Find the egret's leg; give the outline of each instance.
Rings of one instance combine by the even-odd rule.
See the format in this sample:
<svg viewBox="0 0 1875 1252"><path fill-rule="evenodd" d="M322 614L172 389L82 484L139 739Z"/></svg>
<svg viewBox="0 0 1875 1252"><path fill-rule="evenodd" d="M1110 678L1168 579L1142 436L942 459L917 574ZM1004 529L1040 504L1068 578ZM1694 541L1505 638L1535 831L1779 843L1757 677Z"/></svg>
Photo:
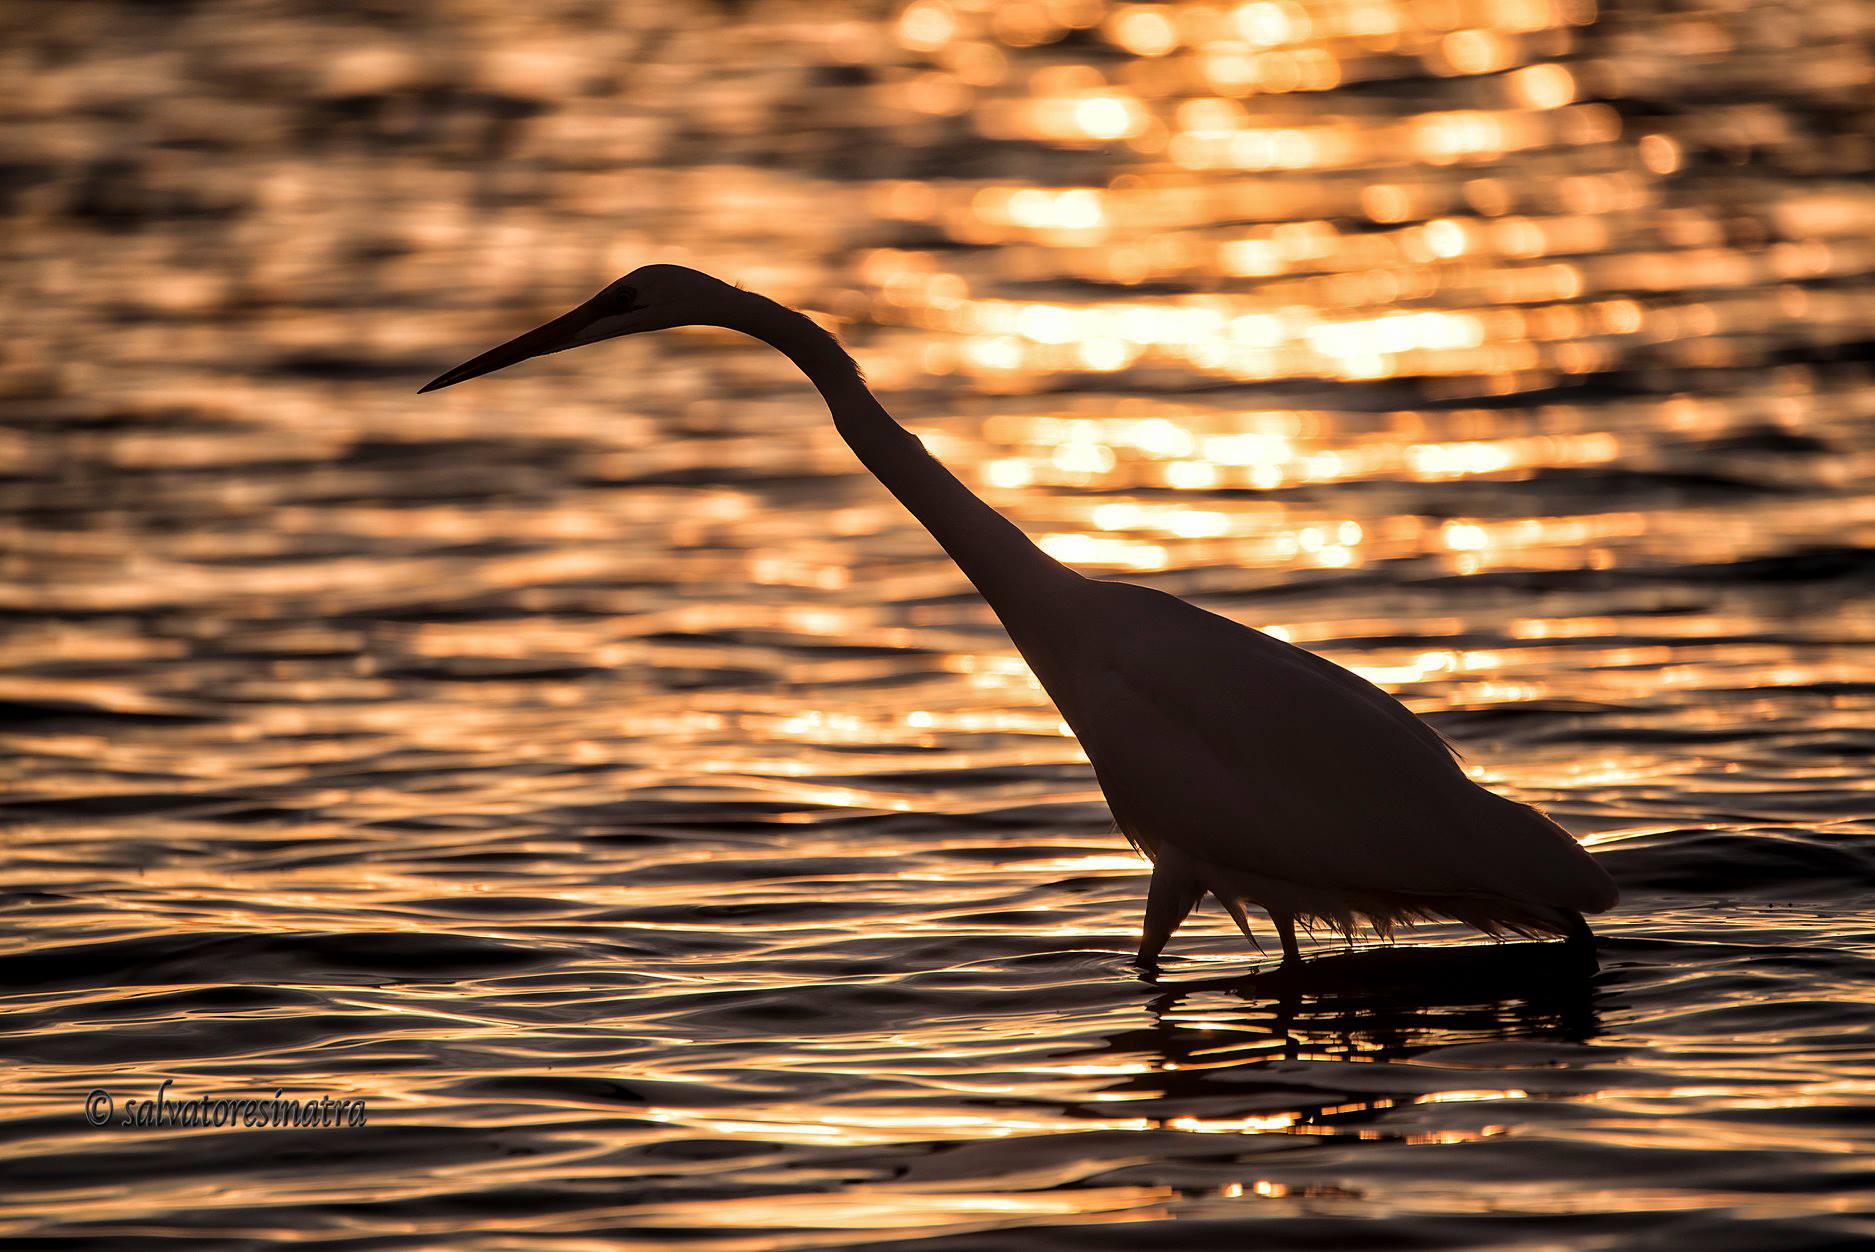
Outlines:
<svg viewBox="0 0 1875 1252"><path fill-rule="evenodd" d="M1596 937L1579 912L1567 911L1564 918L1566 929L1564 947L1575 954L1575 958L1589 969L1599 970L1599 961L1596 950Z"/></svg>
<svg viewBox="0 0 1875 1252"><path fill-rule="evenodd" d="M1156 967L1159 954L1174 931L1184 921L1203 894L1203 888L1192 876L1169 863L1170 858L1165 858L1155 865L1149 888L1141 941L1135 963L1143 967Z"/></svg>
<svg viewBox="0 0 1875 1252"><path fill-rule="evenodd" d="M1567 943L1593 948L1595 941L1595 935L1581 914L1570 910L1565 917L1567 931L1565 938Z"/></svg>
<svg viewBox="0 0 1875 1252"><path fill-rule="evenodd" d="M1283 968L1292 968L1300 964L1301 960L1292 917L1287 914L1271 913L1271 918L1279 933L1284 955L1282 964Z"/></svg>

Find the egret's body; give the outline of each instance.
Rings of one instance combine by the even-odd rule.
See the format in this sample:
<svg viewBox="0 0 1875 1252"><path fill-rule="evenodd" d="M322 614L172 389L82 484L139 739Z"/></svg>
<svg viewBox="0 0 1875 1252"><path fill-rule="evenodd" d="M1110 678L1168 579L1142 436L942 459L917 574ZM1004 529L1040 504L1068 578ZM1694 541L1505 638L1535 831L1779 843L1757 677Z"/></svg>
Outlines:
<svg viewBox="0 0 1875 1252"><path fill-rule="evenodd" d="M691 270L655 265L633 273L573 312L442 375L424 390L459 382L526 358L621 335L685 325L719 325L758 337L788 355L820 389L840 433L870 471L923 523L987 600L1083 745L1122 832L1154 864L1139 961L1149 965L1203 894L1215 894L1248 936L1247 905L1262 907L1277 925L1287 963L1298 960L1294 923L1324 923L1345 932L1364 920L1385 934L1396 921L1449 916L1492 933L1587 935L1581 914L1608 909L1618 896L1609 876L1555 822L1471 782L1439 735L1391 696L1322 658L1156 590L1083 577L1055 561L950 474L880 406L839 344L802 315Z"/></svg>

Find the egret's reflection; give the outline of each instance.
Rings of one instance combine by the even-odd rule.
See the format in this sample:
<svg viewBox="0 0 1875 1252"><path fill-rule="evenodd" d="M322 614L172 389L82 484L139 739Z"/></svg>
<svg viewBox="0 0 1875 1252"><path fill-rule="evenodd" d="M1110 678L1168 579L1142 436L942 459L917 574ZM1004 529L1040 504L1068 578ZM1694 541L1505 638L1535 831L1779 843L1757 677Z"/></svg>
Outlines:
<svg viewBox="0 0 1875 1252"><path fill-rule="evenodd" d="M1239 978L1151 980L1150 1024L1107 1034L1101 1051L1143 1059L1145 1064L1103 1086L1090 1110L1109 1117L1117 1100L1160 1127L1204 1132L1341 1131L1379 1119L1395 1105L1522 1095L1517 1092L1478 1092L1470 1081L1442 1091L1433 1067L1402 1069L1396 1085L1379 1076L1375 1063L1408 1061L1453 1045L1512 1041L1581 1045L1601 1033L1594 997L1598 969L1592 954L1554 944L1519 943L1487 946L1376 949L1317 958L1300 978L1268 974ZM1348 1062L1362 1063L1357 1082L1346 1066Z"/></svg>

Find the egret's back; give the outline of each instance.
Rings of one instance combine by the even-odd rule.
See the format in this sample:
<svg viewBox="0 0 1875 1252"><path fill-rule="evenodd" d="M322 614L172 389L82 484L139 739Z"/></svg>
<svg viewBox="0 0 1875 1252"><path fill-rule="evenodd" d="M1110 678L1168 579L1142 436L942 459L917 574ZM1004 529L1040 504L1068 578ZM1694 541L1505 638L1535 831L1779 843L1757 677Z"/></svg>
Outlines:
<svg viewBox="0 0 1875 1252"><path fill-rule="evenodd" d="M1090 582L1073 651L1040 675L1086 748L1121 827L1150 854L1168 846L1211 873L1259 905L1332 920L1361 912L1384 924L1389 918L1442 913L1486 925L1496 915L1507 929L1561 929L1569 912L1601 912L1617 898L1613 882L1567 833L1540 813L1487 791L1468 778L1438 734L1386 693L1331 662L1162 593L1128 584Z"/></svg>

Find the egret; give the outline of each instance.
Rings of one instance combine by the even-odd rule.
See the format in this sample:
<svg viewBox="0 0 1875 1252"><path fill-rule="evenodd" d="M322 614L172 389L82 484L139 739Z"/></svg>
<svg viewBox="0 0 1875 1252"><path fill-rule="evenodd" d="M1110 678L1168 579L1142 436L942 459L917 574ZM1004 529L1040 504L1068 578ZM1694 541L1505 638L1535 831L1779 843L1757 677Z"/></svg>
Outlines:
<svg viewBox="0 0 1875 1252"><path fill-rule="evenodd" d="M719 326L751 336L784 353L820 391L838 432L864 465L936 539L991 607L1088 755L1119 830L1152 865L1137 964L1154 968L1167 940L1206 893L1214 895L1254 945L1247 907L1265 910L1281 938L1284 971L1300 963L1296 925L1351 934L1363 923L1385 938L1398 923L1451 918L1489 934L1592 939L1582 914L1605 911L1619 898L1614 882L1569 833L1537 810L1493 793L1470 779L1441 735L1381 689L1324 658L1153 588L1083 576L1058 562L954 477L880 404L841 344L806 315L690 268L654 264L633 271L573 310L437 376L420 390L443 388L545 354L624 336L684 326Z"/></svg>

